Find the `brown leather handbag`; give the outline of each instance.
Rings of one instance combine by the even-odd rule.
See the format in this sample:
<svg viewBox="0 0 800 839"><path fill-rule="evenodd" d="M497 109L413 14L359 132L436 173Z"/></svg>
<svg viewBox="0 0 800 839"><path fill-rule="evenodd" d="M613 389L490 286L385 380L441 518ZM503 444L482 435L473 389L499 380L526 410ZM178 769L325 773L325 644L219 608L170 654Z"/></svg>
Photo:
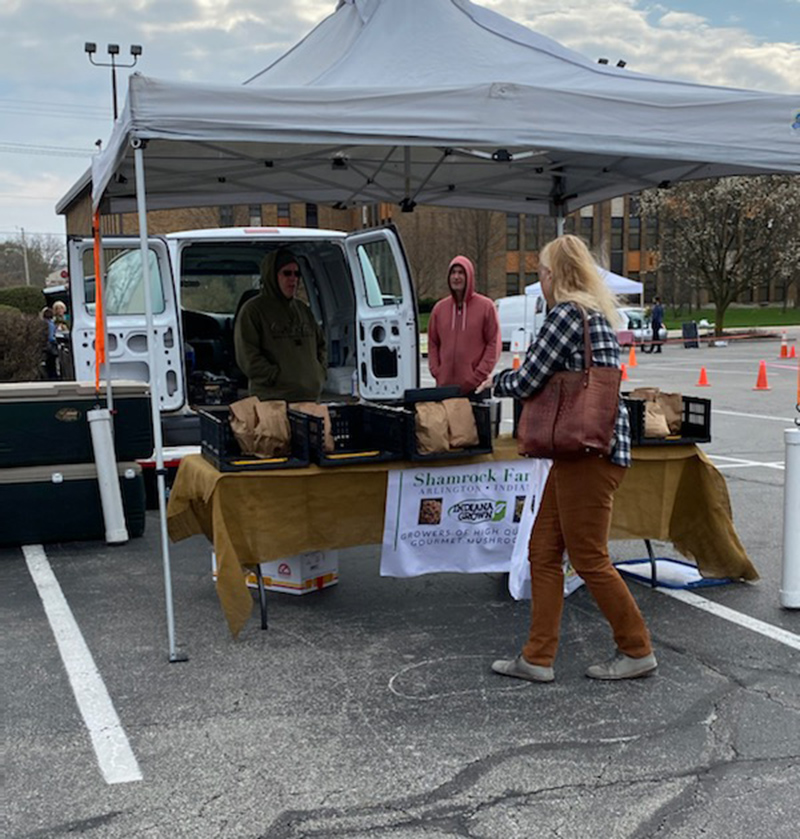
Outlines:
<svg viewBox="0 0 800 839"><path fill-rule="evenodd" d="M584 369L580 371L561 371L553 374L540 391L523 401L523 406L517 429L518 448L520 455L545 458L574 459L589 455L606 455L610 453L618 407L621 372L619 368L593 365L587 313L582 312L584 332Z"/></svg>

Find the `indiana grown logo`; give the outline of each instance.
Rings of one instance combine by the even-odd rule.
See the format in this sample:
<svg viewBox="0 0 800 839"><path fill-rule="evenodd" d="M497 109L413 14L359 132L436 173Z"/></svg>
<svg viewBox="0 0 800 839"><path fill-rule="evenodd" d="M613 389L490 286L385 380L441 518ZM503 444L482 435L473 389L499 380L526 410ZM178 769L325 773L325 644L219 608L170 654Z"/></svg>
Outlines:
<svg viewBox="0 0 800 839"><path fill-rule="evenodd" d="M508 503L504 500L480 499L462 500L448 509L448 515L455 517L460 523L475 524L501 521L505 516Z"/></svg>

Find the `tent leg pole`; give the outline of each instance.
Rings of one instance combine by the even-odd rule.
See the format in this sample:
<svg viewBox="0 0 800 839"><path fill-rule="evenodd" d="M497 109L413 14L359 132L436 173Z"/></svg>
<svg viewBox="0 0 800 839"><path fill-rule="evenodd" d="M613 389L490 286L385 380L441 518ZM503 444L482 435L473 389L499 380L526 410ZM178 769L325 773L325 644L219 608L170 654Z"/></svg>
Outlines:
<svg viewBox="0 0 800 839"><path fill-rule="evenodd" d="M166 511L166 489L160 409L160 389L158 375L156 346L157 334L153 317L153 305L150 272L143 149L141 140L135 138L130 141L134 151L137 209L139 225L141 258L147 328L148 363L150 374L151 408L156 460L157 491L158 495L161 536L161 546L165 591L169 652L170 663L188 660L188 656L176 650L171 572Z"/></svg>

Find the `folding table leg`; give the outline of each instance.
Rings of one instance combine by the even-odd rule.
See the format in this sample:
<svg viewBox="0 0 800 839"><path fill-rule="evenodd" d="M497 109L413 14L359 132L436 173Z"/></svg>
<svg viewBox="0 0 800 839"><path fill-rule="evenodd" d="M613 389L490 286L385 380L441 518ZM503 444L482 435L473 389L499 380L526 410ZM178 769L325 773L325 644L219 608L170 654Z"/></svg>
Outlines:
<svg viewBox="0 0 800 839"><path fill-rule="evenodd" d="M256 568L257 583L261 618L261 630L268 630L267 619L267 606L266 591L264 586L262 573L260 564Z"/></svg>
<svg viewBox="0 0 800 839"><path fill-rule="evenodd" d="M657 573L656 558L653 551L651 543L649 539L645 539L644 541L648 553L651 570L651 586L654 587L658 586Z"/></svg>

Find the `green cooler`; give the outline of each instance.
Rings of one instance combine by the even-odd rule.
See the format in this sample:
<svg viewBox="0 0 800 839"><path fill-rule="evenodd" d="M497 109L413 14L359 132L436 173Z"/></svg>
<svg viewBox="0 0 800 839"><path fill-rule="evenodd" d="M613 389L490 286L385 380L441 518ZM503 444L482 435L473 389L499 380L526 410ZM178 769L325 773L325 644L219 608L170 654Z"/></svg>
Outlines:
<svg viewBox="0 0 800 839"><path fill-rule="evenodd" d="M96 407L105 407L105 389L97 399L93 382L39 381L35 382L0 383L0 468L61 464L94 463L94 455L86 412ZM113 381L113 422L116 457L119 462L151 457L154 448L149 390L149 385L139 382Z"/></svg>
<svg viewBox="0 0 800 839"><path fill-rule="evenodd" d="M1 546L105 539L105 530L100 493L95 465L88 463L10 468L0 469L0 542ZM136 462L118 463L118 469L124 513L129 537L142 537L145 527L145 489L141 467Z"/></svg>

